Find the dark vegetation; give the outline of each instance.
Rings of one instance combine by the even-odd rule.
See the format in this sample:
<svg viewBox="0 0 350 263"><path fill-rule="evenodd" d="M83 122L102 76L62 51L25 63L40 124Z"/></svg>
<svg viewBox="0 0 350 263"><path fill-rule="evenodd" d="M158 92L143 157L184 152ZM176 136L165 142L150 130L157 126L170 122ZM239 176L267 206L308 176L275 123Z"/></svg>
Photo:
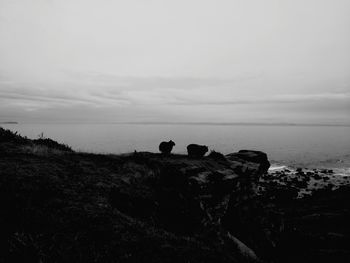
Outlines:
<svg viewBox="0 0 350 263"><path fill-rule="evenodd" d="M0 139L1 147L4 148L9 147L13 147L18 148L18 146L22 146L24 145L32 147L37 146L42 146L60 151L69 152L73 152L70 146L63 144L57 142L49 138L46 138L42 135L37 139L32 140L22 136L17 133L19 132L13 132L9 130L4 129L0 127ZM5 149L3 149L3 151L8 151Z"/></svg>
<svg viewBox="0 0 350 263"><path fill-rule="evenodd" d="M296 194L282 195L297 186L294 181L281 190L266 173L269 163L266 154L255 151L242 151L225 156L213 151L207 157L193 158L183 155L163 156L159 154L140 152L120 156L77 153L67 146L45 138L32 140L0 128L0 262L261 262L349 262L349 200L350 195L349 188L345 186L337 190L325 189L303 199L296 199ZM259 193L256 189L263 186L265 190ZM260 183L260 178L265 178L264 184Z"/></svg>
<svg viewBox="0 0 350 263"><path fill-rule="evenodd" d="M65 144L61 144L49 138L38 138L40 139L33 140L34 145L45 146L49 148L59 150L59 151L72 152L72 151L71 147Z"/></svg>
<svg viewBox="0 0 350 263"><path fill-rule="evenodd" d="M19 132L13 132L9 130L6 130L0 127L0 142L3 143L11 143L21 144L28 143L31 141L25 137L20 136L18 133Z"/></svg>

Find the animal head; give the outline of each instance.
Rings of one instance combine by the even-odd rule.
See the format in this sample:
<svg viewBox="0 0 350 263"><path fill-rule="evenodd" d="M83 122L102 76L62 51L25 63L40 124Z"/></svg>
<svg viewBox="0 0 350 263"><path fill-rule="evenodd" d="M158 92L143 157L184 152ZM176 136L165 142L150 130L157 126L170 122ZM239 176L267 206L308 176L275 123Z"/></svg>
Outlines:
<svg viewBox="0 0 350 263"><path fill-rule="evenodd" d="M174 143L171 139L169 142L169 144L170 144L174 146L175 146L175 141Z"/></svg>
<svg viewBox="0 0 350 263"><path fill-rule="evenodd" d="M209 152L207 151L209 150L207 146L202 147L205 149L205 152Z"/></svg>

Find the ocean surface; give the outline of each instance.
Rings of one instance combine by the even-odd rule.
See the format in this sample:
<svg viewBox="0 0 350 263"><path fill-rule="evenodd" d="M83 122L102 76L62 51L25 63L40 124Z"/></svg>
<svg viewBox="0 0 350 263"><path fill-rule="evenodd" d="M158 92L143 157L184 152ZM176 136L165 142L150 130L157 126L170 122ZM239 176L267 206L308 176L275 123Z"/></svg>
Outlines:
<svg viewBox="0 0 350 263"><path fill-rule="evenodd" d="M158 146L161 141L167 141L171 139L177 143L172 152L179 153L186 153L186 146L191 143L204 144L211 149L225 154L244 149L260 150L266 152L272 164L272 169L285 166L292 167L323 168L334 169L339 173L350 176L350 127L338 126L314 126L292 125L247 125L239 124L235 125L157 124L1 124L2 127L19 132L21 135L36 139L41 132L47 137L69 145L75 150L80 151L98 153L126 153L135 151L145 151L158 152Z"/></svg>

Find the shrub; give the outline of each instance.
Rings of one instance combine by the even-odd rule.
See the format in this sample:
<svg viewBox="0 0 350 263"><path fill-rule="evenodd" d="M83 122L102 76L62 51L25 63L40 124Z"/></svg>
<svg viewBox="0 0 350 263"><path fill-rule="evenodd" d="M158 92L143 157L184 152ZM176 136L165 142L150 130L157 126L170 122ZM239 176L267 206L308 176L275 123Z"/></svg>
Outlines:
<svg viewBox="0 0 350 263"><path fill-rule="evenodd" d="M1 127L0 128L0 143L7 142L12 142L22 144L26 143L30 140L26 137L22 137L21 135L19 135L17 131L15 132L13 132L9 130L5 129Z"/></svg>
<svg viewBox="0 0 350 263"><path fill-rule="evenodd" d="M73 151L70 146L69 146L65 144L61 144L49 138L40 138L32 141L34 142L33 143L37 145L43 146L47 146L49 148L58 150L63 151L67 151L71 152Z"/></svg>

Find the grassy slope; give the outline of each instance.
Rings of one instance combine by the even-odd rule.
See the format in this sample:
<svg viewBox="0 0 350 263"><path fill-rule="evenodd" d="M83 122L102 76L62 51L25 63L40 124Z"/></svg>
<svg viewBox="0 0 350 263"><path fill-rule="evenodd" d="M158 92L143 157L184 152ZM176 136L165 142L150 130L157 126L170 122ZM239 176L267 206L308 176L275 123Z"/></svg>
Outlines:
<svg viewBox="0 0 350 263"><path fill-rule="evenodd" d="M49 141L44 142L32 141L1 130L0 143L0 262L61 262L233 262L232 254L207 242L171 233L157 227L149 220L140 220L141 215L131 215L127 213L133 205L126 206L123 213L111 205L111 194L115 188L133 191L134 196L147 196L149 191L141 185L147 185L151 182L133 184L141 187L128 190L129 180L152 180L152 178L141 179L137 174L142 174L151 164L147 160L134 155L127 157L75 153L65 146L58 146Z"/></svg>

